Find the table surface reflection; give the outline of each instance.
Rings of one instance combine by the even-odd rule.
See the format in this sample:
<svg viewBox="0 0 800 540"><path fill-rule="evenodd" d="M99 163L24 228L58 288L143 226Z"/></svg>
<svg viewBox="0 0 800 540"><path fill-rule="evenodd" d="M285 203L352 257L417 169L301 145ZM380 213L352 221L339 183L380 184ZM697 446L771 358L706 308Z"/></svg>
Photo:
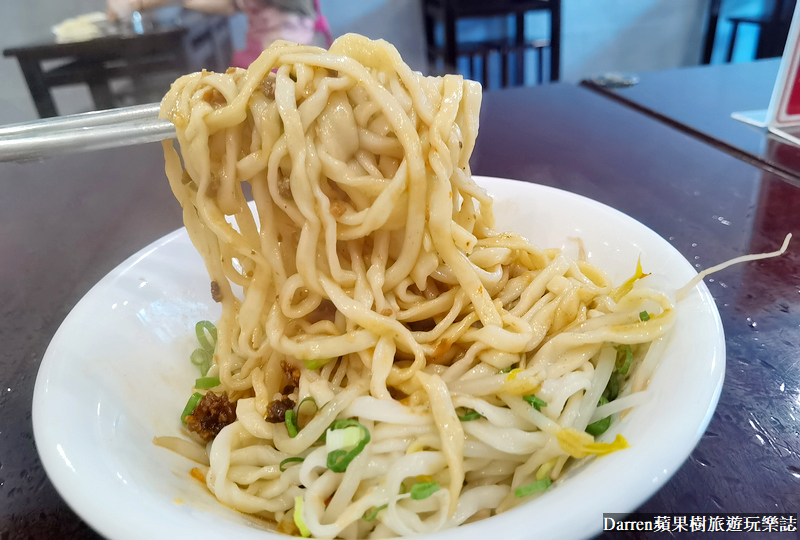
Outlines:
<svg viewBox="0 0 800 540"><path fill-rule="evenodd" d="M0 500L0 538L92 538L96 536L66 505L47 478L36 453L31 427L31 398L37 369L48 343L65 316L92 285L131 254L181 225L179 208L163 175L163 159L158 144L62 157L38 163L0 165L0 179L6 191L0 201L0 325L6 346L0 351ZM800 187L587 89L565 84L486 92L481 117L481 133L472 161L475 174L506 177L553 186L593 198L629 214L669 240L688 260L703 268L741 254L776 249L787 232L800 233ZM726 328L727 374L718 409L696 450L668 483L639 509L644 512L796 512L800 502L800 365L797 352L800 345L800 245L796 241L784 257L730 268L707 280Z"/></svg>
<svg viewBox="0 0 800 540"><path fill-rule="evenodd" d="M768 59L745 63L698 66L637 74L637 84L626 88L609 89L598 86L590 81L583 82L587 87L691 134L710 144L756 165L793 177L800 177L800 148L762 129L741 122L731 117L734 112L764 110L768 107L781 59Z"/></svg>

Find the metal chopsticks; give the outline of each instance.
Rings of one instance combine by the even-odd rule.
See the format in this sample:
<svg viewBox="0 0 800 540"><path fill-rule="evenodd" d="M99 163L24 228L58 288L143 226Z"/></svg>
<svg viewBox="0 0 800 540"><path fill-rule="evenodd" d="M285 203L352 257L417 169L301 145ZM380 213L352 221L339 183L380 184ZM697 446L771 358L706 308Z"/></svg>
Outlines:
<svg viewBox="0 0 800 540"><path fill-rule="evenodd" d="M34 160L62 154L155 142L175 137L175 128L168 120L158 119L159 103L43 119L31 122L0 127L0 162Z"/></svg>

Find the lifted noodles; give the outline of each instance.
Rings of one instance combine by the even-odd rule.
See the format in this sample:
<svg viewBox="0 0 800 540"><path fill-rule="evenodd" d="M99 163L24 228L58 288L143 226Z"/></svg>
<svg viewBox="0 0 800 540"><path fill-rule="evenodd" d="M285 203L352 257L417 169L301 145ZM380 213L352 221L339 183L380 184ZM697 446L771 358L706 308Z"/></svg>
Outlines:
<svg viewBox="0 0 800 540"><path fill-rule="evenodd" d="M223 74L203 72L179 78L163 101L162 114L177 126L181 157L169 141L164 143L169 182L183 209L184 223L210 274L213 296L223 307L211 366L199 392L226 393L236 404L236 421L224 427L207 447L210 466L198 467L209 489L224 505L274 521L282 532L319 537L385 537L432 532L493 515L541 494L560 477L569 459L604 454L627 446L622 436L610 443L594 441L609 426L593 416L600 402L620 400L614 414L639 402L675 317L674 296L647 287L642 271L616 289L601 271L584 260L571 260L557 250L540 250L516 234L495 232L491 197L472 180L468 163L478 131L481 85L454 75L430 79L410 70L390 44L347 34L326 50L282 42L273 43L248 70L232 69ZM258 212L253 217L241 184L248 183Z"/></svg>

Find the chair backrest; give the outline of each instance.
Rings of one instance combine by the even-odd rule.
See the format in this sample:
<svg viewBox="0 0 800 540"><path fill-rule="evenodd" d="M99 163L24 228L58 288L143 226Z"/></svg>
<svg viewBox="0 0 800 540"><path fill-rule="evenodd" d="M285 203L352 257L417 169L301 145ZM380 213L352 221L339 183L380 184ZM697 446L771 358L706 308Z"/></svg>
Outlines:
<svg viewBox="0 0 800 540"><path fill-rule="evenodd" d="M561 0L423 0L429 68L432 73L458 72L459 58L467 58L469 69L463 75L474 76L479 71L483 73L482 81L485 87L490 75L489 63L501 66L500 82L501 86L525 84L526 53L532 51L536 59L536 83L544 83L544 51L549 50L550 81L559 79L560 39L560 16ZM470 42L459 40L456 34L456 24L459 19L474 18L494 18L513 16L515 21L515 33L502 39L493 38ZM531 11L547 11L550 15L550 39L527 40L525 36L525 13ZM444 27L444 44L437 40L438 26ZM477 62L483 67L479 70L475 66ZM516 77L508 76L513 71Z"/></svg>

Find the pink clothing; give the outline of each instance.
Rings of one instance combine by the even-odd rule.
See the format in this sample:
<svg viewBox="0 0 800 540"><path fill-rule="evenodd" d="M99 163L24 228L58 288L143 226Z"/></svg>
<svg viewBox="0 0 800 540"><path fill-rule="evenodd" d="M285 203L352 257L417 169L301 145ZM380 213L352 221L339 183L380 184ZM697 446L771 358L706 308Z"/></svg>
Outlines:
<svg viewBox="0 0 800 540"><path fill-rule="evenodd" d="M320 0L314 0L314 6L317 16L314 27L315 31L324 35L326 39L327 48L331 46L333 40L332 33L327 20L325 16L322 15L320 4Z"/></svg>
<svg viewBox="0 0 800 540"><path fill-rule="evenodd" d="M308 17L298 13L286 12L271 6L266 6L259 0L237 0L238 7L248 17L248 27L246 39L246 48L235 52L233 59L233 66L247 68L272 42L279 39L306 44L311 43L317 30L325 34L330 45L330 31L324 17L320 14L318 0L314 0L317 13L317 18Z"/></svg>

